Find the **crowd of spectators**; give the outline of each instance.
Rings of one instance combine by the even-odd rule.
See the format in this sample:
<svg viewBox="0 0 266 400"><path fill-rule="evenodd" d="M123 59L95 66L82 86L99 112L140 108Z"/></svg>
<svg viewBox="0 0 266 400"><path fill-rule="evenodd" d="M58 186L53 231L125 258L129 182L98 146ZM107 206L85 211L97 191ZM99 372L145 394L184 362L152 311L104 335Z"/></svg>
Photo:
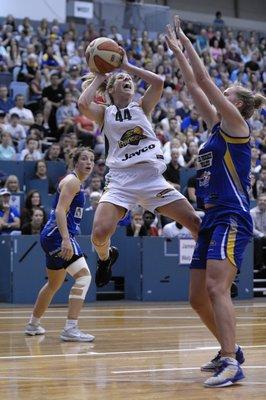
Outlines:
<svg viewBox="0 0 266 400"><path fill-rule="evenodd" d="M82 76L89 72L84 53L88 44L97 37L105 35L115 40L126 49L129 61L133 64L155 72L164 78L163 94L152 115L152 123L157 137L160 141L167 165L164 177L179 190L181 186L180 177L181 169L192 170L192 175L182 190L196 209L195 186L197 182L193 173L199 148L206 140L209 133L204 122L198 113L186 88L176 61L165 44L163 32L152 38L148 31L139 32L133 26L125 36L120 33L118 27L112 25L108 31L98 30L89 22L82 31L72 20L65 29L55 20L49 23L44 19L36 26L26 17L19 23L12 15L8 15L0 27L0 160L36 161L36 179L48 179L46 162L52 161L65 162L69 167L72 154L78 145L88 145L94 149L96 156L95 171L86 183L86 192L92 204L86 210L95 210L104 186L104 178L106 174L104 140L99 126L80 113L77 106L77 100L81 92ZM184 30L200 55L216 85L223 91L231 84L238 83L256 92L265 93L266 75L266 38L256 31L235 31L226 26L219 11L212 25L202 27L187 21ZM21 189L15 175L10 175L0 196L0 229L2 233L11 230L13 225L17 229L19 223L23 233L37 232L44 223L46 217L38 191L28 193L24 207L20 215L14 194ZM266 190L266 144L265 109L257 112L249 121L252 131L252 166L250 198L254 203ZM164 234L169 237L188 234L183 227L138 208L122 225L127 225L127 234L134 236L148 235L155 236ZM15 81L24 83L27 90L13 97L9 87L1 80L1 74L10 73ZM136 93L135 100L139 99L147 87L146 82L135 78ZM14 198L7 219L6 202L7 197ZM54 193L55 188L50 181L48 193ZM260 211L256 211L256 216L263 212L262 207L258 206ZM266 238L266 226L262 224L263 233ZM21 215L21 221L16 219Z"/></svg>

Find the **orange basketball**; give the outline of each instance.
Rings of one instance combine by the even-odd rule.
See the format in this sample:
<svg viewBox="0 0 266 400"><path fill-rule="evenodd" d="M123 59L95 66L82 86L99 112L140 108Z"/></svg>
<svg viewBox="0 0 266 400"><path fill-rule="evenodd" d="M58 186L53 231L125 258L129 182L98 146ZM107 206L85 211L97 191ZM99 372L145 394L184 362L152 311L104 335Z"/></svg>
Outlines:
<svg viewBox="0 0 266 400"><path fill-rule="evenodd" d="M85 53L86 58L89 68L91 72L106 73L110 72L114 69L119 67L121 64L123 56L123 52L121 47L113 40L105 37L101 37L92 41L88 46Z"/></svg>

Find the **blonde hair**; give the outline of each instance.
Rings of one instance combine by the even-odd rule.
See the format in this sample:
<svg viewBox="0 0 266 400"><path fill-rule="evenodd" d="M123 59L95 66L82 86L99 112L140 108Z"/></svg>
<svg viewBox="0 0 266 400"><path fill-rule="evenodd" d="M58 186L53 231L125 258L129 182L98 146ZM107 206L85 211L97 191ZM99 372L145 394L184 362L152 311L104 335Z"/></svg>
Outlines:
<svg viewBox="0 0 266 400"><path fill-rule="evenodd" d="M109 90L113 87L116 77L117 74L113 73L115 74L112 74L108 75L107 79L101 84L97 90L97 94L105 96L108 103L113 103L113 100L109 93ZM83 91L91 84L94 79L96 75L94 73L90 73L82 77L84 80L82 84L82 91Z"/></svg>
<svg viewBox="0 0 266 400"><path fill-rule="evenodd" d="M247 119L251 118L255 110L260 108L264 104L266 103L266 99L263 95L259 93L253 94L254 93L250 90L239 85L235 85L235 92L237 99L243 102L242 106L239 110L242 116L246 119Z"/></svg>

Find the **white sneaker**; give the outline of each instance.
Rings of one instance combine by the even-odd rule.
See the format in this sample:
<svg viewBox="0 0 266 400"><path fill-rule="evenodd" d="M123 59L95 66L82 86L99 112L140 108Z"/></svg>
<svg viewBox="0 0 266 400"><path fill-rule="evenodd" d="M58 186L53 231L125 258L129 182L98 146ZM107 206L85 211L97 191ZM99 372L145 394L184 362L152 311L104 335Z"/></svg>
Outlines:
<svg viewBox="0 0 266 400"><path fill-rule="evenodd" d="M93 335L87 334L81 331L80 330L78 327L75 327L67 329L64 328L60 336L61 339L65 341L74 342L92 342L95 338Z"/></svg>
<svg viewBox="0 0 266 400"><path fill-rule="evenodd" d="M32 336L39 335L44 335L46 330L39 325L35 325L30 323L28 325L27 323L25 330L25 334Z"/></svg>
<svg viewBox="0 0 266 400"><path fill-rule="evenodd" d="M220 361L221 363L219 367L219 369L213 376L209 378L204 382L204 386L209 387L223 387L232 385L245 377L239 363L235 359L227 357L221 357Z"/></svg>

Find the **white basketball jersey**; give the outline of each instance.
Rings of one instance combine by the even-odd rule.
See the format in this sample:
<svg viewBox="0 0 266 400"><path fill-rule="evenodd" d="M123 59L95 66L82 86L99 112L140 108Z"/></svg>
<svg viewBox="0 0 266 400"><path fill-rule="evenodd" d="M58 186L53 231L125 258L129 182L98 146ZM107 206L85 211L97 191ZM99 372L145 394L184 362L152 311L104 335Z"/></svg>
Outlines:
<svg viewBox="0 0 266 400"><path fill-rule="evenodd" d="M119 109L114 105L107 107L105 111L104 123L102 131L108 141L107 148L107 155L106 164L110 169L115 168L123 168L131 166L135 164L144 162L156 164L164 164L161 168L161 170L165 170L165 163L159 140L157 139L150 122L142 109L137 102L132 102L125 108Z"/></svg>

